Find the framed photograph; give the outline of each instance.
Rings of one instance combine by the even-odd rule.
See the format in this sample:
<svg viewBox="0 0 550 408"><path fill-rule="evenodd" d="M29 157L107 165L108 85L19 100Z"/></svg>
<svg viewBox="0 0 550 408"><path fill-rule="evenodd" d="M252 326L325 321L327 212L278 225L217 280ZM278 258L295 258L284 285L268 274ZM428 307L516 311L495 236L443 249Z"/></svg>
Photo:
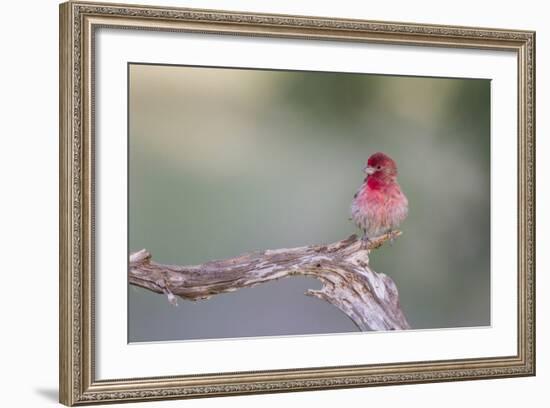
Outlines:
<svg viewBox="0 0 550 408"><path fill-rule="evenodd" d="M535 375L535 32L525 31L142 6L70 2L60 5L60 402L72 405L523 376Z"/></svg>

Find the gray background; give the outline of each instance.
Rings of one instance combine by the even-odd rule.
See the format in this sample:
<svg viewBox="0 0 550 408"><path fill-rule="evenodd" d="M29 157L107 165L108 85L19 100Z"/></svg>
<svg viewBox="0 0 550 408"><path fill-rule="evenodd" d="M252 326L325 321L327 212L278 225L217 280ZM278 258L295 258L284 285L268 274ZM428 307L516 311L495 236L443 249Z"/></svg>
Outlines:
<svg viewBox="0 0 550 408"><path fill-rule="evenodd" d="M413 329L489 325L490 317L490 81L478 80L394 77L376 75L270 71L140 65L132 64L130 68L129 119L129 250L149 249L158 263L191 264L233 256L249 251L336 241L357 231L348 219L350 199L362 181L361 168L369 155L381 150L394 157L400 170L399 182L409 199L410 213L402 228L404 233L391 248L387 245L371 254L371 267L392 276L399 288L401 303ZM130 342L346 332L357 330L347 316L325 302L302 295L306 289L321 287L315 279L289 278L197 302L180 300L180 307L172 307L164 296L129 285L129 338Z"/></svg>

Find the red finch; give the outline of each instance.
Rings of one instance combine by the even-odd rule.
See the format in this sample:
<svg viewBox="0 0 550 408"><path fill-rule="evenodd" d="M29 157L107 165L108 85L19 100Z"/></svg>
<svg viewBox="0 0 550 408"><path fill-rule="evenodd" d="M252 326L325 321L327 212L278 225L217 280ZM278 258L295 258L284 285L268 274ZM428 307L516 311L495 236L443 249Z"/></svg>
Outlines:
<svg viewBox="0 0 550 408"><path fill-rule="evenodd" d="M351 207L351 216L356 225L365 232L363 237L365 241L396 229L401 222L405 219L408 213L408 201L397 182L397 168L394 160L385 154L379 152L370 156L364 169L366 176L362 185L354 196Z"/></svg>

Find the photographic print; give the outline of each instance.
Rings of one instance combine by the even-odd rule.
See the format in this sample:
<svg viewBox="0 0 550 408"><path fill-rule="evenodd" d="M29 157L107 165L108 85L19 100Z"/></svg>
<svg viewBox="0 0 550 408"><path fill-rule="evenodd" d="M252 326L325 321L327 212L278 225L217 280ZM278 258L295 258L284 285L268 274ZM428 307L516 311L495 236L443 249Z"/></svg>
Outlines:
<svg viewBox="0 0 550 408"><path fill-rule="evenodd" d="M128 342L144 342L346 333L362 331L440 329L491 326L490 247L491 83L489 79L398 76L357 73L300 71L128 63L128 247L129 251Z"/></svg>

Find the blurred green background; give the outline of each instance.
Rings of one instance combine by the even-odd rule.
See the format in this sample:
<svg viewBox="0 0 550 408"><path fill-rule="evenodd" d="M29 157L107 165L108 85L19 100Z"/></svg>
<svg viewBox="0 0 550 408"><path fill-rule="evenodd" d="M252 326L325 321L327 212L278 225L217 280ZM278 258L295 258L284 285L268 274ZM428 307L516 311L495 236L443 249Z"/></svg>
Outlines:
<svg viewBox="0 0 550 408"><path fill-rule="evenodd" d="M400 185L409 199L409 217L402 225L403 235L391 246L387 245L371 253L371 268L390 275L398 285L402 307L413 329L464 327L490 325L490 80L405 77L359 74L231 69L131 64L129 83L129 252L147 248L157 262L186 265L234 256L248 251L333 242L359 232L348 219L351 198L363 180L362 168L369 155L380 150L392 156L398 164ZM302 295L307 288L320 288L318 281L307 278L289 278L197 302L180 300L180 307L172 307L164 296L129 285L129 342L324 333L358 331L346 315L324 301Z"/></svg>

